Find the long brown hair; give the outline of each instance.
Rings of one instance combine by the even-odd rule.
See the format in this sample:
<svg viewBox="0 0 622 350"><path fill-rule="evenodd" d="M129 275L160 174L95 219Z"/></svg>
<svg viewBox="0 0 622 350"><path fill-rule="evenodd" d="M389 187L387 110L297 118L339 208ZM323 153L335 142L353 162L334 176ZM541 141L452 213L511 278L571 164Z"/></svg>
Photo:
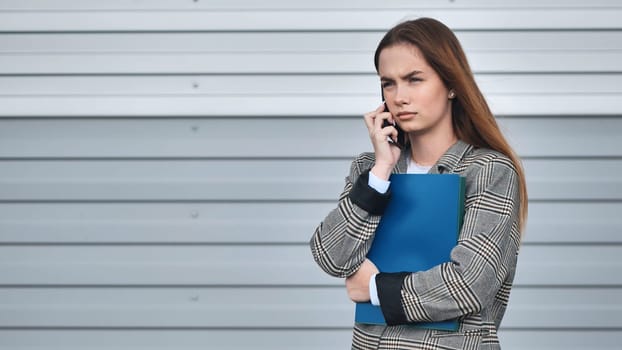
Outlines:
<svg viewBox="0 0 622 350"><path fill-rule="evenodd" d="M452 31L442 23L432 18L421 18L401 23L389 30L381 40L375 52L374 61L377 72L380 52L384 49L395 44L411 44L420 50L428 64L433 68L447 87L454 91L456 96L452 103L452 120L454 131L459 139L479 148L488 148L499 152L510 158L516 168L518 174L520 197L520 206L519 229L522 230L527 216L528 198L524 171L519 158L504 137L484 97L476 83L465 54L458 40Z"/></svg>

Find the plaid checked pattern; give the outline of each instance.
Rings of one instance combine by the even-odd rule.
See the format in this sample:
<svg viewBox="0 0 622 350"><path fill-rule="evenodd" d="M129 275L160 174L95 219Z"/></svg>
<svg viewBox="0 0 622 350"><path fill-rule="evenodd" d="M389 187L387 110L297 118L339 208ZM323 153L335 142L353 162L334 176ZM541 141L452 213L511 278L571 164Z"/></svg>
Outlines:
<svg viewBox="0 0 622 350"><path fill-rule="evenodd" d="M462 349L500 349L497 332L508 302L516 265L520 242L518 227L518 209L519 198L517 174L511 161L500 153L485 149L477 149L459 140L439 160L429 173L456 173L466 177L466 196L464 221L457 245L451 252L451 261L425 271L408 274L401 284L401 310L408 322L433 321L458 318L461 324L458 332L418 329L405 325L385 326L354 324L352 349ZM337 207L331 211L314 232L310 243L313 257L321 268L330 275L343 278L356 272L369 250L380 216L372 215L350 201L349 194L358 177L374 165L374 153L364 153L357 157L353 162ZM393 172L402 173L406 172L408 152L404 152Z"/></svg>

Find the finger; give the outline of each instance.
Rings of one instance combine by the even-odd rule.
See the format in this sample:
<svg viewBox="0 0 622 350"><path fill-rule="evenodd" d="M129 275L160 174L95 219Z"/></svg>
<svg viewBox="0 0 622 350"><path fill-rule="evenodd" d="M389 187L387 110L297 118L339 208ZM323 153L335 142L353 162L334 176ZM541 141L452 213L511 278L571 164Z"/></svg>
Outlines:
<svg viewBox="0 0 622 350"><path fill-rule="evenodd" d="M364 119L367 127L370 131L374 129L375 127L375 121L377 118L378 114L382 113L384 110L384 104L381 104L380 106L373 111L368 113L364 115Z"/></svg>
<svg viewBox="0 0 622 350"><path fill-rule="evenodd" d="M366 257L365 262L369 264L373 272L375 273L379 272L377 266L372 262L374 261L372 261L367 258Z"/></svg>
<svg viewBox="0 0 622 350"><path fill-rule="evenodd" d="M384 104L381 104L380 106L375 109L375 110L365 114L365 118L367 119L371 118L371 119L375 118L378 114L383 112L384 110Z"/></svg>
<svg viewBox="0 0 622 350"><path fill-rule="evenodd" d="M392 115L386 104L387 103L383 103L383 108L382 112L385 113L386 118L391 124L395 125L395 123Z"/></svg>
<svg viewBox="0 0 622 350"><path fill-rule="evenodd" d="M393 134L393 133L397 134L397 131L395 127L396 125L390 113L386 112L383 112L377 116L375 122L374 120L374 125L377 129L382 130L385 135ZM387 129L388 130L383 130L383 129Z"/></svg>
<svg viewBox="0 0 622 350"><path fill-rule="evenodd" d="M398 148L402 148L401 147L397 142L398 137L399 133L395 125L388 125L386 126L385 126L376 133L378 140L386 141L391 144L398 147Z"/></svg>
<svg viewBox="0 0 622 350"><path fill-rule="evenodd" d="M379 113L378 113L377 117L382 118L383 123L385 120L390 124L395 125L395 123L392 115L388 109L386 108L386 104L383 103L383 110Z"/></svg>
<svg viewBox="0 0 622 350"><path fill-rule="evenodd" d="M389 119L391 115L387 112L382 112L377 114L375 119L374 120L374 127L377 129L381 129L385 127L384 123L386 122L384 121L389 121L389 123L390 123Z"/></svg>
<svg viewBox="0 0 622 350"><path fill-rule="evenodd" d="M394 126L390 126L392 127L387 127L388 130L386 131L389 131L388 137L390 137L393 141L395 143L397 142L398 134L397 128Z"/></svg>

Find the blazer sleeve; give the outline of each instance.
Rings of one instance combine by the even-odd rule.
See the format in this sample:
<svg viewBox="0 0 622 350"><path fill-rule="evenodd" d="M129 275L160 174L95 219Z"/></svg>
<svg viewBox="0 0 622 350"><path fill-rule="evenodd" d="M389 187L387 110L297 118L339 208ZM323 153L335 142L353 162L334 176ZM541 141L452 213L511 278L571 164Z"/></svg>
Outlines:
<svg viewBox="0 0 622 350"><path fill-rule="evenodd" d="M345 186L339 198L337 207L330 212L315 230L310 242L311 251L314 259L321 268L331 276L340 277L348 277L356 272L364 260L370 248L374 233L390 197L390 190L384 194L379 193L368 185L369 171L374 162L373 154L362 154L353 161L349 174L345 180Z"/></svg>
<svg viewBox="0 0 622 350"><path fill-rule="evenodd" d="M477 313L490 304L501 289L511 286L515 268L520 240L518 228L519 191L517 174L513 165L507 158L496 156L479 168L471 179L467 176L471 189L467 189L464 220L457 246L451 252L450 261L426 271L411 273L381 273L376 276L377 289L381 307L387 323L393 325L425 321L440 321Z"/></svg>

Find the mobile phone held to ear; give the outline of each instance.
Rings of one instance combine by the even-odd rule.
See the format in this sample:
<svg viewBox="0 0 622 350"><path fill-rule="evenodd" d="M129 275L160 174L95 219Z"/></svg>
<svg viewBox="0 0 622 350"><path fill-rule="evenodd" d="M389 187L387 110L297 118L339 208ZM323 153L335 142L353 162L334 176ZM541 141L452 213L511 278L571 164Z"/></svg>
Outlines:
<svg viewBox="0 0 622 350"><path fill-rule="evenodd" d="M388 139L389 143L401 149L404 149L406 144L406 137L405 133L396 123L392 124L387 120L385 119L383 122L383 127L392 126L396 128L398 133L398 134L395 140L390 137L388 137ZM389 111L385 102L384 107L384 112L389 112Z"/></svg>

